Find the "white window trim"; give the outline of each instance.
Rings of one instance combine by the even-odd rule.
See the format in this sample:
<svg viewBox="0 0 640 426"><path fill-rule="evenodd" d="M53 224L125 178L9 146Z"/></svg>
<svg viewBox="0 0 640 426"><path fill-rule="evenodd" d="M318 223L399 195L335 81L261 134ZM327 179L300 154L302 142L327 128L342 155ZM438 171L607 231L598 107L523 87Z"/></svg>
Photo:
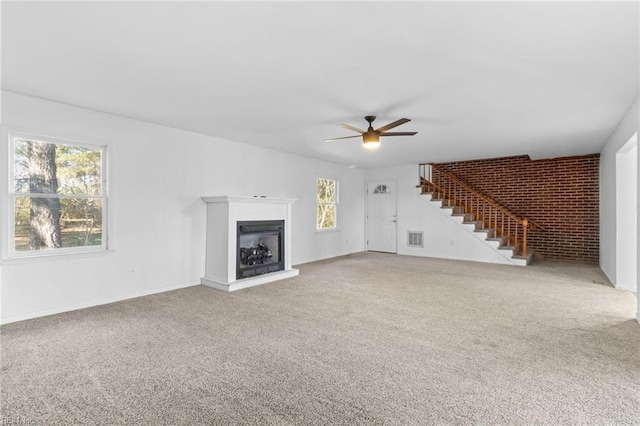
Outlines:
<svg viewBox="0 0 640 426"><path fill-rule="evenodd" d="M340 186L338 178L325 175L317 175L315 181L315 213L316 215L315 220L315 224L316 232L322 233L329 232L335 232L339 230L339 202ZM329 203L319 203L317 199L317 194L318 180L321 179L332 180L336 183L335 209L335 226L332 228L318 228L317 208L319 204L331 204Z"/></svg>
<svg viewBox="0 0 640 426"><path fill-rule="evenodd" d="M2 140L6 145L6 149L1 149L0 164L7 165L6 172L0 178L0 184L3 189L2 201L0 205L0 219L2 223L0 229L0 235L8 237L1 239L6 242L0 246L0 259L4 264L16 260L43 259L43 258L60 259L81 255L94 255L110 251L110 231L111 226L109 181L111 173L109 160L112 149L111 142L94 138L53 136L49 134L27 130L3 127L2 132ZM58 144L67 144L101 149L102 185L103 190L101 196L72 196L58 195L57 198L86 198L101 199L103 203L102 222L102 243L98 246L73 247L43 250L23 251L15 251L15 202L17 195L14 191L15 164L14 159L15 151L14 138L35 139Z"/></svg>

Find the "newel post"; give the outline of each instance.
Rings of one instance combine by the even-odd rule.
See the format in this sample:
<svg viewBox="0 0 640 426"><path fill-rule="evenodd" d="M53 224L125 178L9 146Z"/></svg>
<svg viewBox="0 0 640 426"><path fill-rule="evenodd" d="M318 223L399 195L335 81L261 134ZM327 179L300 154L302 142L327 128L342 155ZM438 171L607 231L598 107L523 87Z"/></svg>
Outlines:
<svg viewBox="0 0 640 426"><path fill-rule="evenodd" d="M523 257L527 258L527 231L528 221L525 217L522 222L523 228Z"/></svg>

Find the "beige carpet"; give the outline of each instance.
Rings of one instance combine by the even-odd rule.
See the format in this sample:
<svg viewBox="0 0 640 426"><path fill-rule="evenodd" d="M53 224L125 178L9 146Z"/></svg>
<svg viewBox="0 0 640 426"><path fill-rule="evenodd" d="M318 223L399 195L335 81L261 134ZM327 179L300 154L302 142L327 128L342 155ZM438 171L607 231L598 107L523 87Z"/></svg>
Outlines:
<svg viewBox="0 0 640 426"><path fill-rule="evenodd" d="M369 253L359 254L300 266L301 276L228 294L200 286L3 326L1 330L1 407L4 425L18 418L29 424L48 425L78 424L87 425L308 424L640 424L640 325L634 320L636 299L631 293L611 288L597 267L543 263L523 268Z"/></svg>

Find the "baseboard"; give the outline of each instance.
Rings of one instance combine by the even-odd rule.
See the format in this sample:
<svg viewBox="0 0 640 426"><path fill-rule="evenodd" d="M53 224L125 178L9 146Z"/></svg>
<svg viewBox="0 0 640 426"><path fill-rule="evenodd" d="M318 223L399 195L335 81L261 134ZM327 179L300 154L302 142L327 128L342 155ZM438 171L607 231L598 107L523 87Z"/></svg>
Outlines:
<svg viewBox="0 0 640 426"><path fill-rule="evenodd" d="M5 324L37 318L92 307L121 301L150 295L179 289L189 287L200 285L200 282L196 282L192 283L189 283L170 286L160 288L136 293L129 294L124 296L119 296L83 303L54 308L25 314L11 316L0 319L0 324L4 325Z"/></svg>
<svg viewBox="0 0 640 426"><path fill-rule="evenodd" d="M628 285L621 284L617 284L613 287L618 290L626 290L635 293L637 292L637 289L635 287Z"/></svg>

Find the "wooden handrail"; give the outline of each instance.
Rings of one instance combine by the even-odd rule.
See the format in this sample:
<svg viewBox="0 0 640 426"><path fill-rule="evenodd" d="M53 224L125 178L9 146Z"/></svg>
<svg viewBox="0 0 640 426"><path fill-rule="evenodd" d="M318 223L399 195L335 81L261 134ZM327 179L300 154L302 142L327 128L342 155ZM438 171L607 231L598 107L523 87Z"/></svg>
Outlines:
<svg viewBox="0 0 640 426"><path fill-rule="evenodd" d="M521 219L514 214L498 205L496 202L475 190L448 171L441 168L436 165L430 165L436 168L438 172L446 176L451 180L457 183L468 191L474 193L477 197L481 199L491 206L499 210L506 215L510 217L521 224L522 224L524 219Z"/></svg>
<svg viewBox="0 0 640 426"><path fill-rule="evenodd" d="M431 163L421 163L420 166L430 166L438 171L438 172L443 174L463 187L468 191L472 193L503 213L522 225L524 220L527 220L528 225L532 225L538 229L543 230L545 229L536 223L525 218L521 219L492 199L481 193L467 184L452 173L446 170L437 164Z"/></svg>
<svg viewBox="0 0 640 426"><path fill-rule="evenodd" d="M475 212L476 218L480 218L483 229L485 225L494 230L494 235L507 238L507 244L511 244L512 238L516 248L520 248L523 257L527 257L527 232L531 225L539 229L544 229L526 218L520 218L495 201L476 190L460 179L454 174L436 164L428 163L419 164L420 183L417 187L430 188L434 192L446 199L456 207L464 208L464 213ZM522 237L521 244L517 243L521 233ZM432 170L436 172L435 179L432 174ZM507 232L505 233L505 219ZM521 227L521 232L517 230ZM434 183L437 179L438 184Z"/></svg>

